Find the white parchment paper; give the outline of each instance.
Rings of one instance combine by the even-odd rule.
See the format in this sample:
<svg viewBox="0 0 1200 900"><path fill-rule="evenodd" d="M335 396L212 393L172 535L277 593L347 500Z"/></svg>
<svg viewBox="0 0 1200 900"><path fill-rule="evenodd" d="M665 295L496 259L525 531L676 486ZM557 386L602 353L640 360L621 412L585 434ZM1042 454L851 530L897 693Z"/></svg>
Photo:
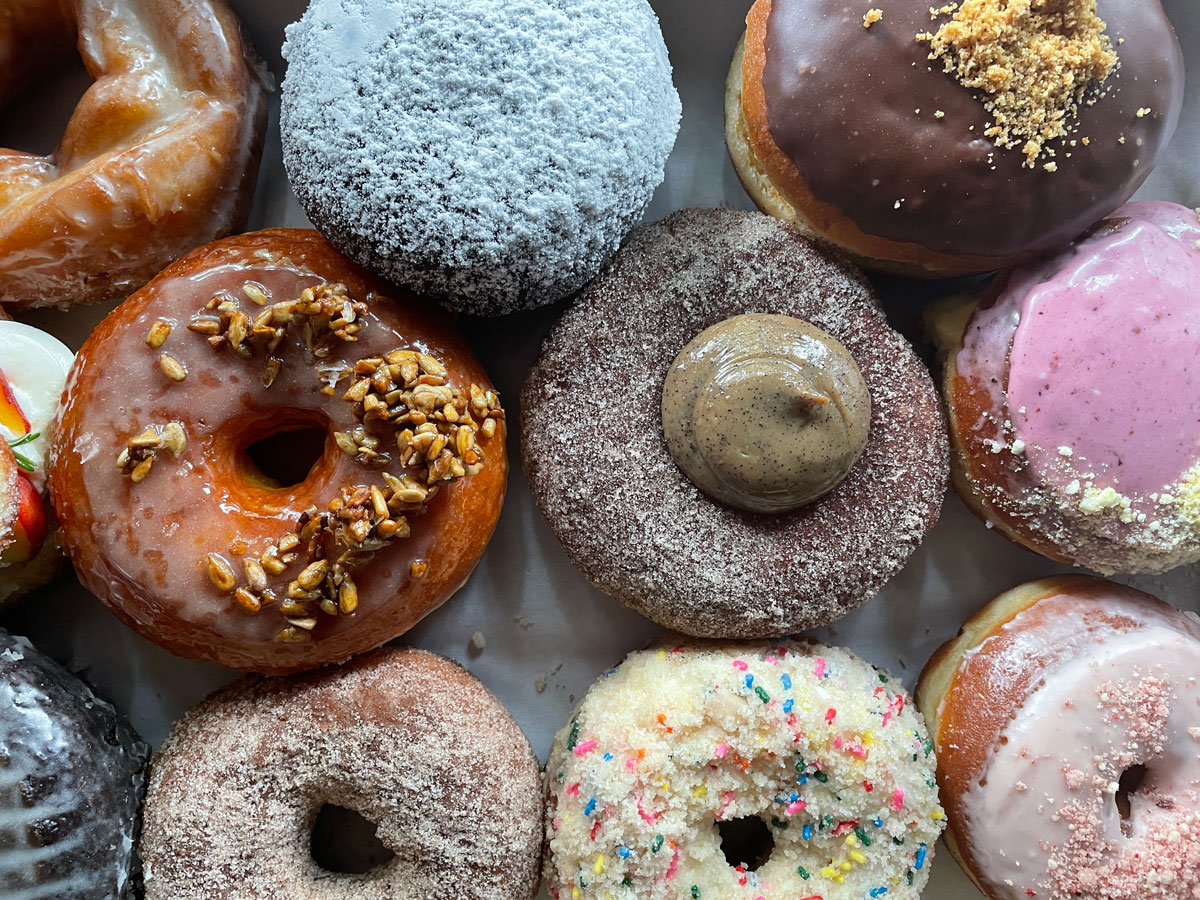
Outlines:
<svg viewBox="0 0 1200 900"><path fill-rule="evenodd" d="M658 633L657 627L589 587L569 563L534 508L521 469L515 428L508 442L513 471L500 528L467 587L405 637L407 642L456 658L484 681L512 711L542 758L574 702L598 675ZM927 658L984 601L1019 582L1063 569L992 534L951 495L946 501L940 523L904 571L871 602L819 635L894 671L911 688ZM0 624L22 634L90 680L125 713L148 740L158 743L176 718L213 689L238 676L220 667L178 659L130 632L69 576L3 615ZM752 208L728 162L723 141L722 106L724 78L751 0L650 0L660 16L684 106L682 130L649 216L652 220L687 205ZM1164 0L1188 57L1188 102L1168 157L1153 174L1141 195L1200 206L1200 7L1195 0ZM462 325L496 382L515 423L520 385L560 307L493 322L465 321ZM0 117L0 145L47 152L54 146L74 102L88 83L79 67L8 107ZM251 227L308 225L286 182L280 159L276 96ZM307 0L233 0L256 46L278 79L283 73L279 52L284 25L300 17ZM919 335L920 300L938 287L889 281L880 283L894 323L912 336ZM1158 578L1128 579L1183 608L1200 610L1198 571L1183 569ZM43 312L26 318L77 345L105 310L77 310L69 313ZM978 895L945 853L939 855L926 896L932 900L960 900ZM477 630L487 639L481 652L470 647Z"/></svg>

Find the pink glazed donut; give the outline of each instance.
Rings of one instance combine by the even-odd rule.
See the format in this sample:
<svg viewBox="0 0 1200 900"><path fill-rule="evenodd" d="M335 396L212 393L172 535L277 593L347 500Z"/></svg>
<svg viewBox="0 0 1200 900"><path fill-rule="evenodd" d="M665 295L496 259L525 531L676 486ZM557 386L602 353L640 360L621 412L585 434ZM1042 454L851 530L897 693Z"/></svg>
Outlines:
<svg viewBox="0 0 1200 900"><path fill-rule="evenodd" d="M1191 900L1200 896L1200 620L1140 591L1097 578L1074 575L1035 580L998 596L965 624L957 639L944 645L928 664L918 685L917 704L928 720L938 765L938 782L948 819L947 847L978 887L993 900Z"/></svg>
<svg viewBox="0 0 1200 900"><path fill-rule="evenodd" d="M1125 205L1072 247L1038 265L1000 276L976 310L946 368L945 390L952 434L952 470L956 488L967 504L1010 539L1045 556L1105 573L1154 573L1200 560L1200 389L1200 222L1195 211L1169 202L1138 202Z"/></svg>

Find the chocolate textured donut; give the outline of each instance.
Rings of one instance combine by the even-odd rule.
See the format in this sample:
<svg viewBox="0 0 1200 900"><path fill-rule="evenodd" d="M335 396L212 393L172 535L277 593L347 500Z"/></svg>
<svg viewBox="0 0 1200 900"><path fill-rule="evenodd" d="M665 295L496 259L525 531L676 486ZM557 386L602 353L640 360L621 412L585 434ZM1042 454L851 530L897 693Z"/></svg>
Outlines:
<svg viewBox="0 0 1200 900"><path fill-rule="evenodd" d="M866 11L835 0L759 0L749 15L745 45L730 74L727 119L730 147L747 188L764 209L782 215L858 256L885 267L948 273L986 270L1007 265L1067 243L1129 198L1149 173L1174 130L1183 98L1183 61L1178 42L1157 0L1097 0L1096 11L1107 27L1097 40L1108 43L1118 59L1110 74L1071 113L1067 135L1046 143L1046 153L1031 163L1019 145L1007 150L988 130L997 120L981 102L982 93L962 85L918 34L936 32L949 18L945 9L932 19L930 4L917 0L888 5L874 21L863 22ZM1016 72L1020 91L1037 77ZM1084 41L1086 36L1067 27L1064 40ZM1075 52L1096 51L1099 44L1076 45ZM973 13L989 6L976 0Z"/></svg>
<svg viewBox="0 0 1200 900"><path fill-rule="evenodd" d="M786 634L835 620L871 596L902 567L937 518L948 477L944 421L929 374L901 336L891 330L861 274L819 251L787 225L766 216L722 210L687 210L633 232L607 271L594 282L551 332L522 392L523 458L535 500L572 560L596 586L659 623L698 636L753 637ZM705 328L747 311L785 315L807 320L842 343L859 366L872 400L867 449L834 491L797 511L770 517L741 512L703 495L670 458L657 409L667 370L684 346Z"/></svg>
<svg viewBox="0 0 1200 900"><path fill-rule="evenodd" d="M7 898L47 900L132 900L140 895L140 873L135 853L148 749L109 704L95 696L88 687L25 640L0 630L0 823L0 892Z"/></svg>
<svg viewBox="0 0 1200 900"><path fill-rule="evenodd" d="M418 650L385 648L334 670L280 680L250 678L213 695L178 722L154 759L142 844L147 900L388 900L395 898L463 898L467 900L531 900L537 887L543 802L539 764L520 728L493 695L470 674L449 660ZM313 825L325 804L352 810L378 826L377 838L395 857L364 874L340 874L322 869L312 858Z"/></svg>
<svg viewBox="0 0 1200 900"><path fill-rule="evenodd" d="M332 249L315 231L278 229L218 241L179 260L107 317L83 346L69 378L49 463L52 496L68 553L83 583L131 627L178 654L274 675L340 660L393 639L446 600L472 572L498 520L506 483L503 412L480 363L438 310L373 278Z"/></svg>
<svg viewBox="0 0 1200 900"><path fill-rule="evenodd" d="M312 222L343 252L382 276L466 312L498 315L554 301L578 290L596 274L630 228L641 219L659 183L678 128L681 109L657 18L646 0L314 0L301 20L287 29L281 120L284 160L293 189ZM331 54L354 65L330 65Z"/></svg>

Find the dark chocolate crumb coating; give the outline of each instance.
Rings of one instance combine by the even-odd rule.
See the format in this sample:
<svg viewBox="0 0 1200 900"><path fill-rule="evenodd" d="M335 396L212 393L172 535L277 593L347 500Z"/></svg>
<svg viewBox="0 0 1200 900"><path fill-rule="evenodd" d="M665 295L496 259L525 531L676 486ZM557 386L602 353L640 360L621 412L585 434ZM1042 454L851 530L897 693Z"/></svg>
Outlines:
<svg viewBox="0 0 1200 900"><path fill-rule="evenodd" d="M851 267L821 252L786 224L763 215L720 210L686 210L633 232L610 267L589 287L551 332L522 392L523 458L534 497L569 556L596 586L664 626L695 636L748 638L787 634L836 620L870 597L903 566L938 516L948 477L946 429L930 375L902 337L891 329L863 277ZM809 321L842 342L859 365L872 397L871 429L866 449L845 480L827 496L794 512L771 517L741 512L708 498L691 483L667 453L659 412L663 379L680 350L700 331L733 315L750 312L789 315Z"/></svg>
<svg viewBox="0 0 1200 900"><path fill-rule="evenodd" d="M1182 51L1158 0L1098 0L1097 7L1120 61L1103 86L1104 96L1093 104L1082 106L1074 135L1052 142L1054 171L1045 171L1046 157L1027 169L1021 149L1001 150L984 133L990 121L981 102L929 55L929 44L917 41L917 33L936 30L945 17L932 20L928 0L909 0L883 5L883 17L865 29L863 16L870 4L848 5L842 0L773 0L766 33L766 63L763 76L769 127L775 143L796 166L815 196L840 210L867 234L922 246L934 251L1002 258L1050 250L1067 243L1128 199L1147 177L1174 130L1182 104L1184 83Z"/></svg>
<svg viewBox="0 0 1200 900"><path fill-rule="evenodd" d="M0 630L0 896L12 900L127 900L140 896L140 876L135 851L149 749L109 704L97 698L85 684L38 651L28 641Z"/></svg>

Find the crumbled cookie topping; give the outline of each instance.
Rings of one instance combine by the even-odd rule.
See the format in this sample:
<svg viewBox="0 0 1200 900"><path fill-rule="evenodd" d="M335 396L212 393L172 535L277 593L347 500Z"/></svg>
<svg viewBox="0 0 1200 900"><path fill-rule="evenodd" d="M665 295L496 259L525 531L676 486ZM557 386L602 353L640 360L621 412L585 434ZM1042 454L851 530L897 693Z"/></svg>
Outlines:
<svg viewBox="0 0 1200 900"><path fill-rule="evenodd" d="M1095 102L1097 93L1119 63L1105 22L1096 15L1096 0L966 0L930 10L934 19L949 16L935 31L918 34L917 39L930 45L930 60L941 60L945 69L965 87L982 92L982 102L994 121L984 133L1004 149L1020 148L1030 169L1042 154L1054 155L1046 143L1070 134L1081 104Z"/></svg>

